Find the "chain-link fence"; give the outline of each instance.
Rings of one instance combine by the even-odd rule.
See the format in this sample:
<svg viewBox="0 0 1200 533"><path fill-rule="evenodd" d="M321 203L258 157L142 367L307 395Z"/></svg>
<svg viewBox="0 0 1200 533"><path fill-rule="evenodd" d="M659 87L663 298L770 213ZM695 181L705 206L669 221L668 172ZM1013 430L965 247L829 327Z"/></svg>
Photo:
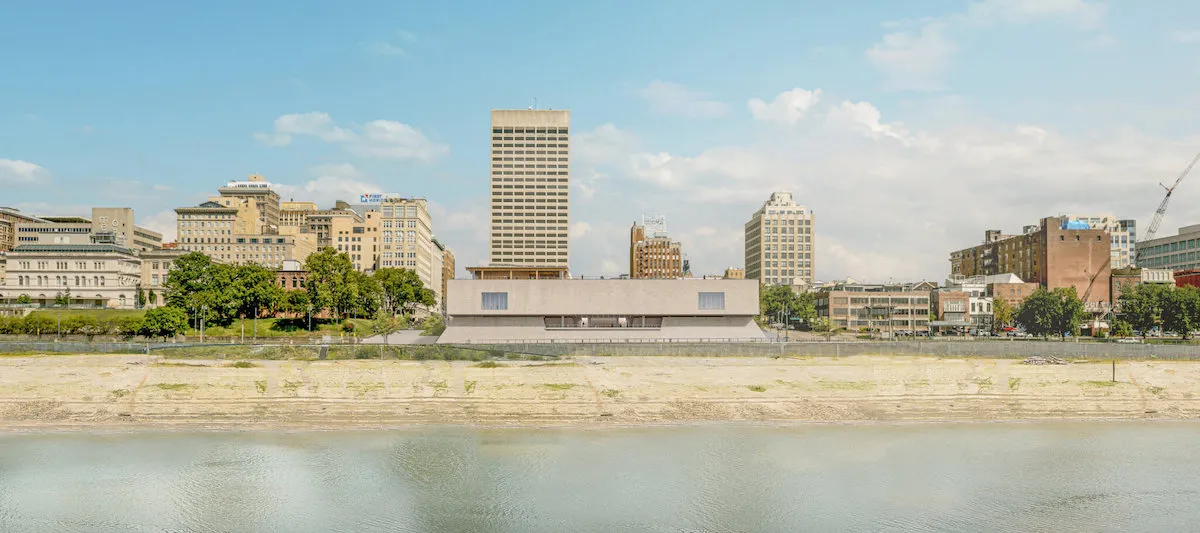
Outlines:
<svg viewBox="0 0 1200 533"><path fill-rule="evenodd" d="M1171 345L1128 343L1064 342L1052 341L1000 341L974 340L965 341L821 342L757 343L561 343L497 344L485 345L493 349L532 354L562 356L582 355L597 356L822 356L833 357L863 355L901 355L957 357L1023 358L1033 356L1052 356L1067 359L1095 359L1099 358L1200 360L1200 345Z"/></svg>
<svg viewBox="0 0 1200 533"><path fill-rule="evenodd" d="M940 341L907 341L748 343L682 342L660 343L518 343L451 345L321 344L249 344L94 342L0 342L0 353L137 353L176 357L247 359L343 360L352 359L449 360L471 360L549 358L578 355L595 356L811 356L897 355L959 357L1022 358L1033 356L1050 356L1068 359L1153 359L1200 360L1200 345L1037 341L1002 341L994 340Z"/></svg>

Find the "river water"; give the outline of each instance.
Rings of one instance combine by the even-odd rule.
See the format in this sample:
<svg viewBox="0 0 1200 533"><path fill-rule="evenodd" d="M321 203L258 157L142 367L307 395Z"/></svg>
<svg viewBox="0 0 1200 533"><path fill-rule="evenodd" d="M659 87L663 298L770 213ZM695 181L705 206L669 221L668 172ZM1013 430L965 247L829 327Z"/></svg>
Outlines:
<svg viewBox="0 0 1200 533"><path fill-rule="evenodd" d="M483 429L434 427L385 432L34 434L0 434L0 531L280 531L496 531L500 532L633 531L1189 531L1200 527L1200 425L1193 423L1102 423L968 424L764 427L729 425L628 429Z"/></svg>

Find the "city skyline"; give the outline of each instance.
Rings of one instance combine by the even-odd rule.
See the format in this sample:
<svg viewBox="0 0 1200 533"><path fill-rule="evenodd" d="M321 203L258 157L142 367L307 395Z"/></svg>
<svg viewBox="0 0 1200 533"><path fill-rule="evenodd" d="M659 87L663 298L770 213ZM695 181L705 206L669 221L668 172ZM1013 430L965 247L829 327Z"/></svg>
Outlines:
<svg viewBox="0 0 1200 533"><path fill-rule="evenodd" d="M1015 228L1058 213L1110 213L1146 224L1162 195L1156 183L1172 181L1200 145L1186 126L1200 109L1190 89L1198 29L1170 22L1195 19L1200 7L1108 5L1084 1L1062 2L1038 11L1029 3L991 1L879 5L873 10L762 2L757 10L701 2L686 12L662 6L615 5L585 7L559 18L530 7L522 18L485 4L469 14L390 6L349 13L298 3L287 27L252 24L275 13L260 5L237 21L177 6L160 6L131 15L84 7L68 15L35 3L5 6L0 14L19 23L0 39L0 46L23 52L5 63L11 83L0 89L0 202L29 214L81 215L100 205L133 206L141 224L175 238L174 207L200 205L218 184L258 173L281 185L281 198L330 204L374 192L429 198L434 235L456 250L458 266L488 264L488 140L482 133L490 109L537 107L571 111L570 257L572 273L603 276L626 273L628 221L647 211L669 217L698 274L716 274L743 261L743 223L772 191L786 191L820 215L815 279L941 279L949 270L945 252L976 245L983 228ZM1163 223L1162 236L1200 221L1200 186L1184 181ZM525 42L496 42L485 37L498 19L531 36ZM703 16L732 38L710 44L693 31ZM336 19L338 30L323 31L322 18ZM497 65L490 54L523 58ZM523 50L541 47L553 51L540 57ZM653 36L666 24L676 33Z"/></svg>

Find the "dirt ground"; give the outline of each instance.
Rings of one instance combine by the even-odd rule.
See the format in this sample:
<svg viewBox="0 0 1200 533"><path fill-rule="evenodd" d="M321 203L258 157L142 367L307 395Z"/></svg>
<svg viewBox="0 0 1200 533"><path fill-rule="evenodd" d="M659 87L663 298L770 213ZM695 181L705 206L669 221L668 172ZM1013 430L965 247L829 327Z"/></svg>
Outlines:
<svg viewBox="0 0 1200 533"><path fill-rule="evenodd" d="M333 429L391 427L418 424L466 424L488 426L627 425L727 421L802 422L1200 418L1200 362L1118 362L1116 383L1109 360L1066 365L1030 366L1015 360L919 358L915 357L780 358L579 357L558 362L499 362L495 368L466 361L257 361L240 368L227 361L167 360L152 356L43 356L39 357L0 357L0 429L79 428L266 428Z"/></svg>

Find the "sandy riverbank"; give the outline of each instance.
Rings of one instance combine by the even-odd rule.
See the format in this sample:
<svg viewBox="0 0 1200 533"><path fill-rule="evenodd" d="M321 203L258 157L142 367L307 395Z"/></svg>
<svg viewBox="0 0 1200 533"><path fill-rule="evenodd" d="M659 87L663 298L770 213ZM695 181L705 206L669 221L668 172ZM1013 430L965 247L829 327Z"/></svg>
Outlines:
<svg viewBox="0 0 1200 533"><path fill-rule="evenodd" d="M1028 366L1014 360L871 357L791 359L747 358L581 357L557 363L503 362L496 368L482 368L473 362L339 361L256 361L252 368L237 368L223 361L173 360L141 356L0 357L0 428L312 428L327 429L389 427L427 423L496 426L663 424L704 421L825 422L878 421L1090 419L1179 419L1200 417L1200 362L1118 362L1116 384L1108 361L1057 366Z"/></svg>

